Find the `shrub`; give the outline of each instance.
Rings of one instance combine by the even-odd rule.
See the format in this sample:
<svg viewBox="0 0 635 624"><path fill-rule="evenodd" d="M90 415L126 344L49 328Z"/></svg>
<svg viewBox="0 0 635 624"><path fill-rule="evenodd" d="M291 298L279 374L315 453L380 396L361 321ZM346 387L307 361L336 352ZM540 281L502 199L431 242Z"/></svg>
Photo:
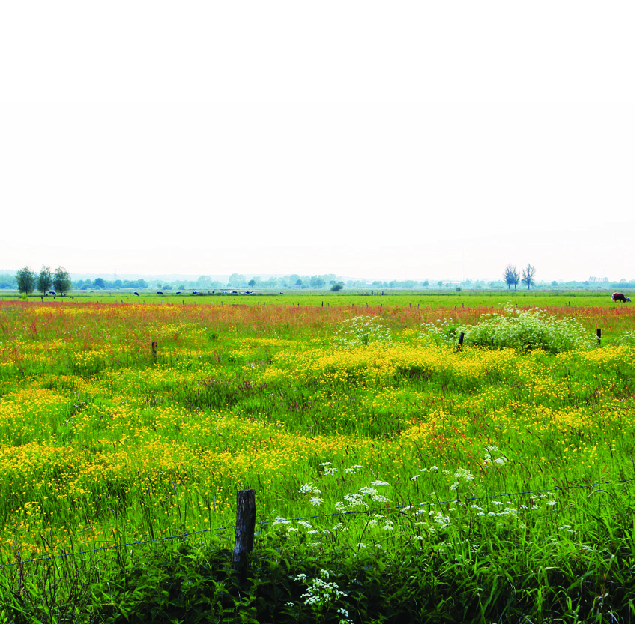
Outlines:
<svg viewBox="0 0 635 624"><path fill-rule="evenodd" d="M623 334L618 340L617 344L621 346L626 346L635 347L635 331L631 331Z"/></svg>
<svg viewBox="0 0 635 624"><path fill-rule="evenodd" d="M472 326L454 327L445 318L443 323L423 325L422 340L439 344L455 344L458 334L462 331L465 335L463 344L494 349L512 348L521 351L539 349L553 353L557 353L577 349L590 349L596 344L594 336L578 321L572 317L558 318L547 315L546 311L538 309L520 310L508 305L503 314L491 314L483 316L479 322Z"/></svg>

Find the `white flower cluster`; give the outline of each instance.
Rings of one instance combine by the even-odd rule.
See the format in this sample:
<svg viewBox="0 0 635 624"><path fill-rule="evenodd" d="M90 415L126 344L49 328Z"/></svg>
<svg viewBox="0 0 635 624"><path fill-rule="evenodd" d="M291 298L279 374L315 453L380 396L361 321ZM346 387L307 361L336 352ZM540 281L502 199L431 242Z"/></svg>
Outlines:
<svg viewBox="0 0 635 624"><path fill-rule="evenodd" d="M426 473L438 473L440 469L436 466L432 466L428 468L423 468L419 469L419 472L423 474ZM415 481L422 475L418 474L411 477L411 480Z"/></svg>
<svg viewBox="0 0 635 624"><path fill-rule="evenodd" d="M308 483L302 485L298 491L302 494L308 494L312 495L309 502L310 502L312 506L319 506L324 503L324 499L318 496L322 492L312 483Z"/></svg>
<svg viewBox="0 0 635 624"><path fill-rule="evenodd" d="M335 503L335 508L339 511L345 511L352 508L361 506L367 508L368 506L362 494L348 494L343 497L346 502L339 501Z"/></svg>
<svg viewBox="0 0 635 624"><path fill-rule="evenodd" d="M358 471L364 467L360 465L355 465L353 466L345 469L345 473L348 474L356 474Z"/></svg>
<svg viewBox="0 0 635 624"><path fill-rule="evenodd" d="M454 474L455 478L466 481L466 482L473 481L475 477L474 476L469 470L462 468L458 468L456 472Z"/></svg>
<svg viewBox="0 0 635 624"><path fill-rule="evenodd" d="M370 316L358 316L342 322L335 336L334 343L335 348L344 349L353 349L373 343L388 344L392 344L392 337L390 331L384 324L381 318Z"/></svg>
<svg viewBox="0 0 635 624"><path fill-rule="evenodd" d="M453 477L458 480L450 485L450 490L453 491L457 490L459 488L461 481L468 483L474 480L474 476L469 470L462 468L458 468Z"/></svg>
<svg viewBox="0 0 635 624"><path fill-rule="evenodd" d="M285 525L291 524L291 520L286 519L281 517L276 517L272 524L274 526L282 524Z"/></svg>
<svg viewBox="0 0 635 624"><path fill-rule="evenodd" d="M461 328L457 327L453 319L443 318L445 319L438 319L434 322L421 324L421 333L419 337L423 344L430 345L451 345L457 342Z"/></svg>
<svg viewBox="0 0 635 624"><path fill-rule="evenodd" d="M304 599L304 604L311 606L320 607L335 601L340 598L347 596L346 592L340 590L337 583L328 581L331 573L323 568L320 572L320 578L312 578L305 593L300 596ZM306 581L306 575L302 574L295 577L295 580L302 581Z"/></svg>
<svg viewBox="0 0 635 624"><path fill-rule="evenodd" d="M440 512L430 511L428 515L429 515L431 520L432 520L440 526L440 528L444 528L450 525L450 516L445 516Z"/></svg>
<svg viewBox="0 0 635 624"><path fill-rule="evenodd" d="M379 503L385 503L390 502L390 499L379 493L377 489L373 487L363 487L359 489L359 493L348 494L344 496L344 501L340 501L336 502L335 507L338 511L344 511L360 507L368 508L370 506L365 498L370 497L371 501ZM372 485L383 486L389 485L388 483L380 481L375 481Z"/></svg>
<svg viewBox="0 0 635 624"><path fill-rule="evenodd" d="M500 453L498 446L486 446L483 463L486 467L495 465L498 466L504 466L508 460L506 456ZM499 455L498 457L495 457L495 453Z"/></svg>
<svg viewBox="0 0 635 624"><path fill-rule="evenodd" d="M633 331L624 333L617 341L617 344L626 346L635 347L635 330Z"/></svg>

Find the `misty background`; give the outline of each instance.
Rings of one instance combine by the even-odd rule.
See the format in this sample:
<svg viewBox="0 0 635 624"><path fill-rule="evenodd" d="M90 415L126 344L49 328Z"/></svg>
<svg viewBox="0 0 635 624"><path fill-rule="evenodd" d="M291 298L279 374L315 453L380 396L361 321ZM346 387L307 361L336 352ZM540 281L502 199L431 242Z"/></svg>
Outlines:
<svg viewBox="0 0 635 624"><path fill-rule="evenodd" d="M520 6L505 2L399 3L324 2L312 7L291 2L223 4L196 2L186 4L113 2L103 6L64 1L3 4L0 13L0 127L0 266L8 271L52 265L91 275L314 275L333 274L363 280L500 280L505 264L537 266L537 279L549 282L605 277L612 281L635 279L630 233L634 230L635 82L630 79L635 42L631 35L635 10L630 3L538 2Z"/></svg>

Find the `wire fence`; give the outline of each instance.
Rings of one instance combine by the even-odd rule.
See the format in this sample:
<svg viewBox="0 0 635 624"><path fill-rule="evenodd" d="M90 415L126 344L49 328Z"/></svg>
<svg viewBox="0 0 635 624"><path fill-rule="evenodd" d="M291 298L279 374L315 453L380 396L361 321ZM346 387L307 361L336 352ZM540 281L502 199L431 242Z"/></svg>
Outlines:
<svg viewBox="0 0 635 624"><path fill-rule="evenodd" d="M209 533L217 533L235 528L235 524L223 527L206 529L158 538L105 546L94 549L67 553L62 553L45 557L21 560L7 564L1 564L0 569L18 566L31 563L47 561L96 553L102 551L119 549L154 543L166 542L171 540L188 538L192 536ZM422 502L406 505L399 505L391 507L392 511L408 508L451 504L459 501L465 503L481 500L488 500L506 497L511 497L534 494L536 495L576 489L588 489L600 486L611 486L634 482L635 478L614 481L607 481L568 486L558 486L551 488L539 490L527 490L518 492L487 495L474 497L456 498L441 501L429 502ZM328 514L320 514L290 518L280 518L255 522L256 526L262 526L278 522L283 523L349 515L362 515L385 511L385 508L371 508L357 511L341 511Z"/></svg>

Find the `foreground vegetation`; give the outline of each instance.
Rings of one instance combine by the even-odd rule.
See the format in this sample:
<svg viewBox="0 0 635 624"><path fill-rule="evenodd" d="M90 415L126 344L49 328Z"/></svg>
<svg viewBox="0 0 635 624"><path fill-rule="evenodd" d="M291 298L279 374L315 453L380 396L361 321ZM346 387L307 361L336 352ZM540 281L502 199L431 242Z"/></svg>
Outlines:
<svg viewBox="0 0 635 624"><path fill-rule="evenodd" d="M166 305L154 303L4 302L0 304L0 552L2 556L0 621L262 621L378 622L383 621L628 621L635 618L632 480L635 392L633 335L635 315L628 306L575 306L555 300L546 313L503 311L504 302L469 300L400 300L399 305L369 301L368 307L333 296L316 305L275 305L275 300ZM248 579L231 568L236 490L256 488L259 525ZM504 332L491 344L481 341L487 327ZM467 336L461 351L455 346L461 330ZM543 301L526 297L527 309ZM534 337L550 323L557 329ZM599 346L594 329L604 329Z"/></svg>

